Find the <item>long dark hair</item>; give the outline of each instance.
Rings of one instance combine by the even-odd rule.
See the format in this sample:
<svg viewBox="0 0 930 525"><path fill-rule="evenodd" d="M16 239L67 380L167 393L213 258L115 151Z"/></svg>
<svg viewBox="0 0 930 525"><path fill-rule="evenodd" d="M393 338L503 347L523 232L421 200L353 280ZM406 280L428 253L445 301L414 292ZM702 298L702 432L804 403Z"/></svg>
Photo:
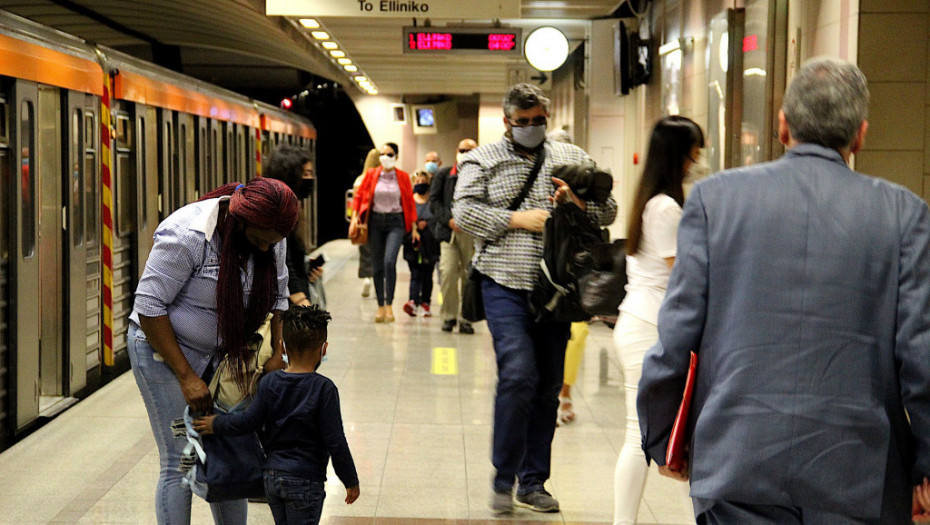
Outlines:
<svg viewBox="0 0 930 525"><path fill-rule="evenodd" d="M216 304L218 320L217 330L222 342L223 351L228 355L237 384L244 388L247 363L250 352L247 344L250 336L261 324L274 305L278 292L276 263L273 248L265 252L253 252L253 278L248 307L244 308L243 293L240 275L240 262L249 255L235 239L236 234L246 227L274 230L285 238L296 224L298 216L297 198L284 182L266 178L257 178L244 185L235 182L224 185L204 195L200 200L230 196L229 208L223 224L220 263L216 293Z"/></svg>
<svg viewBox="0 0 930 525"><path fill-rule="evenodd" d="M638 185L631 213L627 232L626 251L628 255L636 254L640 246L643 234L643 221L642 216L648 201L653 197L663 193L669 195L680 205L684 205L684 195L682 184L685 160L689 157L694 146L704 147L704 136L702 130L694 121L682 116L667 116L658 121L652 131L642 176Z"/></svg>

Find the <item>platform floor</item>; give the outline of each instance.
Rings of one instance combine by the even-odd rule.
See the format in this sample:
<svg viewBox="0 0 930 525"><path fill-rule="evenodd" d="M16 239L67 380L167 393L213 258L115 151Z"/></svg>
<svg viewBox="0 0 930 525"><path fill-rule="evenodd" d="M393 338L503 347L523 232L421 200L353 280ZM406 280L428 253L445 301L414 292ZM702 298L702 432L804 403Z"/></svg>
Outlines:
<svg viewBox="0 0 930 525"><path fill-rule="evenodd" d="M344 504L344 490L330 467L323 525L357 525L528 523L603 524L612 522L614 464L623 439L624 404L620 374L608 329L602 325L593 326L574 394L577 422L558 428L553 445L552 478L547 487L561 503L561 513L541 514L520 508L510 516L495 517L488 508L491 474L490 441L496 370L490 336L484 323L478 324L475 336L441 332L439 318L409 318L399 309L407 297L409 273L403 260L399 262L394 324L374 324L375 298L360 298L361 282L356 279L357 250L344 240L326 244L325 285L333 321L330 327L328 361L319 369L339 387L347 437L359 472L361 496L351 507ZM127 372L0 455L0 523L155 523L154 494L158 470L157 450L133 375ZM694 522L690 504L674 481L660 477L652 467L639 514L639 523L675 525ZM273 524L267 505L249 504L249 524ZM208 505L194 496L192 524L212 524ZM455 374L433 374L433 355L447 358L434 371Z"/></svg>

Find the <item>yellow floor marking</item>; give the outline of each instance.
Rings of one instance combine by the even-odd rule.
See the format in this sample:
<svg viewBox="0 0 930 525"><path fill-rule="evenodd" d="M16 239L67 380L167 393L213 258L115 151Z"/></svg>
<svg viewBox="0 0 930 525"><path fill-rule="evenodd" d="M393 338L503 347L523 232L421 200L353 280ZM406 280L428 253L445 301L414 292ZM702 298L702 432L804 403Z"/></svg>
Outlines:
<svg viewBox="0 0 930 525"><path fill-rule="evenodd" d="M432 374L439 375L457 375L458 371L456 349L451 347L433 347L431 366Z"/></svg>

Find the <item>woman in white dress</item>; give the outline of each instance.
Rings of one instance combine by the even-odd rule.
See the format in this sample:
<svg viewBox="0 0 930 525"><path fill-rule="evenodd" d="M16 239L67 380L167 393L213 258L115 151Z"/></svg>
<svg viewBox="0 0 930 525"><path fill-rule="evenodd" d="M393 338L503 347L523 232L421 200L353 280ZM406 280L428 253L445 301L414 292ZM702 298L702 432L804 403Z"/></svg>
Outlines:
<svg viewBox="0 0 930 525"><path fill-rule="evenodd" d="M664 296L677 249L676 237L684 200L683 184L690 175L706 170L700 158L704 137L700 127L690 119L671 115L660 120L653 129L642 176L637 189L628 228L626 244L626 266L628 282L614 334L614 341L623 371L626 411L625 439L618 458L615 471L615 502L614 525L630 525L635 523L648 469L641 446L641 437L636 408L637 389L645 352L657 342L657 314ZM685 498L687 493L687 483L682 485Z"/></svg>

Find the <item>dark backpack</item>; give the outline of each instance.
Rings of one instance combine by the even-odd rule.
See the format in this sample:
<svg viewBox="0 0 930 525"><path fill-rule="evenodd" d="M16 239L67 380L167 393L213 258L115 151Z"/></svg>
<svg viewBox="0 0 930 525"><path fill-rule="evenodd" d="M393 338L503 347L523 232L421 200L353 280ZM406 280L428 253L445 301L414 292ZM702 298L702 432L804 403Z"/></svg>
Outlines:
<svg viewBox="0 0 930 525"><path fill-rule="evenodd" d="M543 234L543 253L535 285L530 298L530 304L537 321L579 322L589 320L592 316L582 308L579 280L595 270L595 261L592 254L598 246L605 244L600 230L577 205L569 203L555 207L546 223Z"/></svg>

